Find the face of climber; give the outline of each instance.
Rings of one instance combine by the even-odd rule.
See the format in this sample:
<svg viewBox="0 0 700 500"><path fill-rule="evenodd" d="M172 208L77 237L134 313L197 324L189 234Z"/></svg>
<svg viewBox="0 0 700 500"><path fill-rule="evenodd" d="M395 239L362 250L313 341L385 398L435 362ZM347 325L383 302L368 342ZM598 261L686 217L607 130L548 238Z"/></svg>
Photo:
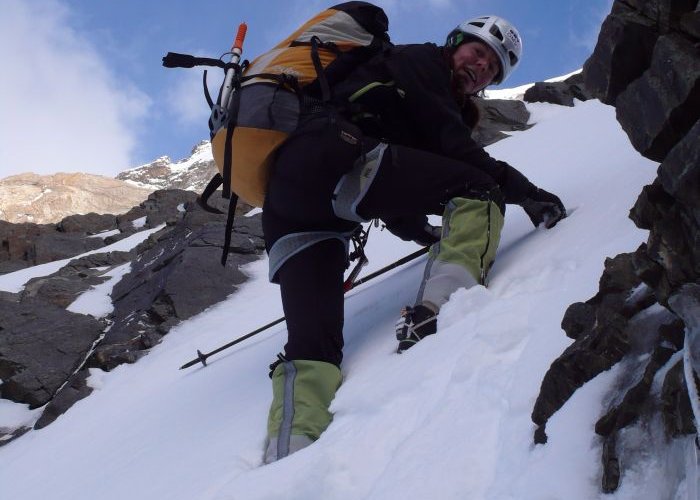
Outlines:
<svg viewBox="0 0 700 500"><path fill-rule="evenodd" d="M495 52L484 43L477 41L469 41L458 46L452 56L452 61L453 75L458 89L462 94L472 95L488 86L500 72L500 65L499 60Z"/></svg>

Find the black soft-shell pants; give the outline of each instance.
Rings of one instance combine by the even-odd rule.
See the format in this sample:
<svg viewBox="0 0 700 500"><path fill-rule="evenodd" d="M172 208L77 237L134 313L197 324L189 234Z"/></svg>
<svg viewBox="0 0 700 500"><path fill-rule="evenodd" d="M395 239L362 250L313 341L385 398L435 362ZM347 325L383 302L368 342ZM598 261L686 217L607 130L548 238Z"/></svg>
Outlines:
<svg viewBox="0 0 700 500"><path fill-rule="evenodd" d="M321 115L308 119L278 152L272 171L263 211L263 225L268 253L280 238L296 233L323 232L349 233L358 226L358 222L341 219L335 214L332 203L334 190L340 179L361 161L366 153L377 147L380 141L363 137L353 125ZM285 347L285 357L290 360L298 359L324 361L339 366L342 360L344 300L343 277L347 264L346 244L336 238L329 238L307 247L287 259L271 279L279 283L288 330L288 341ZM481 170L458 161L427 152L398 145L389 145L385 150L375 178L356 210L365 219L442 214L446 202L468 191L488 193L498 187L493 179Z"/></svg>

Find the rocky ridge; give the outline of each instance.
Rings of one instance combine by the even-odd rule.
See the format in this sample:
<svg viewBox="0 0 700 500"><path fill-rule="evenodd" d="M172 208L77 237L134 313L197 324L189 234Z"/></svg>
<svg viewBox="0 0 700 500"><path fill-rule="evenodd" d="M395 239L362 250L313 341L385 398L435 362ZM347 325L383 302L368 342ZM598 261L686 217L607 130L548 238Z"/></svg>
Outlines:
<svg viewBox="0 0 700 500"><path fill-rule="evenodd" d="M661 163L656 180L644 188L629 216L639 228L650 230L648 241L635 250L607 260L597 295L568 308L561 326L574 341L552 365L545 376L531 417L537 426L535 443L546 443L546 422L578 389L600 373L617 365L621 376L607 398L608 406L594 428L601 442L602 490L607 493L615 491L624 480L625 467L649 456L663 457L680 442L689 447L698 447L696 422L700 412L699 382L700 366L700 56L700 11L695 0L616 0L602 27L595 51L584 66L585 88L603 102L615 106L618 120L635 148L645 156ZM681 468L669 466L667 473L679 483L693 481Z"/></svg>
<svg viewBox="0 0 700 500"><path fill-rule="evenodd" d="M123 213L147 198L152 189L146 189L103 176L78 173L60 173L52 175L40 175L29 173L4 178L0 180L0 220L12 223L36 223L40 224L55 223L70 215L92 213Z"/></svg>
<svg viewBox="0 0 700 500"><path fill-rule="evenodd" d="M213 175L217 173L217 168L213 159L209 140L203 140L193 148L189 157L174 162L167 156L160 157L152 162L119 173L116 178L138 187L151 190L162 189L180 189L201 192L207 184Z"/></svg>

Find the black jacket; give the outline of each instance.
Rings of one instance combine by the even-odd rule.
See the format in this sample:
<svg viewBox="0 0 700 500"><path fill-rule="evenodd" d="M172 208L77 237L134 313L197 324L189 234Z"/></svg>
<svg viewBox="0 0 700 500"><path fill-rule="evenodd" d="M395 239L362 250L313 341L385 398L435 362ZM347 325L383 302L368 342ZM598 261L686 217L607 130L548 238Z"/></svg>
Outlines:
<svg viewBox="0 0 700 500"><path fill-rule="evenodd" d="M462 161L478 168L489 175L499 184L507 203L521 203L535 187L517 170L505 162L496 160L471 138L471 131L462 114L471 111L469 107L462 108L452 93L451 71L444 49L431 43L420 45L403 45L390 47L359 67L334 88L334 100L346 116L360 126L365 134L389 143L394 143L428 151Z"/></svg>

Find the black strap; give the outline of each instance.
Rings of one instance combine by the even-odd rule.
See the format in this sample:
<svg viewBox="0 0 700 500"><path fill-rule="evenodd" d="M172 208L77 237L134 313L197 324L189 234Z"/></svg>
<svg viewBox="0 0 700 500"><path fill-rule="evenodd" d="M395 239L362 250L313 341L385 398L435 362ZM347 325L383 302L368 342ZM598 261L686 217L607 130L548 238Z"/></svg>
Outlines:
<svg viewBox="0 0 700 500"><path fill-rule="evenodd" d="M232 151L232 138L235 126L230 119L226 129L224 157L224 163L222 171L222 181L224 185L222 192L222 198L230 198L232 193L231 186Z"/></svg>
<svg viewBox="0 0 700 500"><path fill-rule="evenodd" d="M213 108L214 104L207 86L207 70L203 70L203 89L205 98L209 106L210 110Z"/></svg>
<svg viewBox="0 0 700 500"><path fill-rule="evenodd" d="M225 68L228 64L218 59L211 58L197 57L191 55L169 52L162 59L162 65L167 68L191 68L195 66L211 66Z"/></svg>
<svg viewBox="0 0 700 500"><path fill-rule="evenodd" d="M235 215L235 211L238 199L238 197L235 193L231 193L229 204L226 224L224 244L221 260L222 267L226 265L227 260L230 247L231 237Z"/></svg>
<svg viewBox="0 0 700 500"><path fill-rule="evenodd" d="M319 46L323 46L323 42L316 36L311 38L311 57L316 71L322 94L322 99L323 103L328 103L331 98L331 94L330 87L323 68L318 51Z"/></svg>
<svg viewBox="0 0 700 500"><path fill-rule="evenodd" d="M201 195L197 197L196 201L199 206L206 211L210 213L223 214L223 212L212 206L208 204L208 200L215 191L223 184L223 180L222 176L217 172L210 180Z"/></svg>

